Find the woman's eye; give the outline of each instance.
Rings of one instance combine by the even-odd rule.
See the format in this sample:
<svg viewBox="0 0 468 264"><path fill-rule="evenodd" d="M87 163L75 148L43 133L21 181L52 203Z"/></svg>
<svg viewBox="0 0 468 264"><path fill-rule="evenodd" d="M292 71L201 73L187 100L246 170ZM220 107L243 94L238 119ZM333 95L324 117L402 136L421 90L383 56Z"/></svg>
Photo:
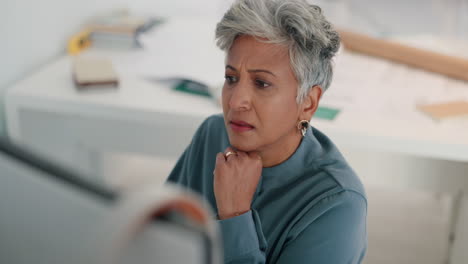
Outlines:
<svg viewBox="0 0 468 264"><path fill-rule="evenodd" d="M231 84L237 81L237 78L234 76L227 75L226 74L225 79L228 84Z"/></svg>
<svg viewBox="0 0 468 264"><path fill-rule="evenodd" d="M269 87L270 85L269 83L262 81L257 79L256 81L255 79L255 84L257 87L262 89L265 88Z"/></svg>

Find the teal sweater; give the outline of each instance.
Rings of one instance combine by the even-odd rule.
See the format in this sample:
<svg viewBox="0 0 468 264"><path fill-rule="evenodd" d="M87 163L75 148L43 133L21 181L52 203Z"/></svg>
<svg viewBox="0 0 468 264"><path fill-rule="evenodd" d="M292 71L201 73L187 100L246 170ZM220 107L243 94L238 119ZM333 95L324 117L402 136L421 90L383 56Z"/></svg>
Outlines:
<svg viewBox="0 0 468 264"><path fill-rule="evenodd" d="M296 151L289 159L274 167L263 168L262 175L252 202L251 211L239 216L219 221L223 238L224 257L225 263L306 263L329 264L361 263L367 248L366 217L367 213L367 202L363 186L358 178L331 141L317 129L310 128ZM213 176L216 154L223 151L229 146L229 142L222 115L214 115L204 121L169 176L168 181L185 186L201 194L216 211L216 203L213 188Z"/></svg>

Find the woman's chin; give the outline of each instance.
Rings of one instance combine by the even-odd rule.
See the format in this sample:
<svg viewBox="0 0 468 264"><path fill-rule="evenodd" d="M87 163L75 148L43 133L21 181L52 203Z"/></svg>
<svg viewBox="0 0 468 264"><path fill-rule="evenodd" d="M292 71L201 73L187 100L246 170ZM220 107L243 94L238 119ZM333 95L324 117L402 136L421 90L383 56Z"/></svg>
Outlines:
<svg viewBox="0 0 468 264"><path fill-rule="evenodd" d="M230 143L233 148L240 151L245 152L250 152L255 151L257 150L257 146L253 144L249 144L244 141L245 142L240 142L236 140L230 140Z"/></svg>

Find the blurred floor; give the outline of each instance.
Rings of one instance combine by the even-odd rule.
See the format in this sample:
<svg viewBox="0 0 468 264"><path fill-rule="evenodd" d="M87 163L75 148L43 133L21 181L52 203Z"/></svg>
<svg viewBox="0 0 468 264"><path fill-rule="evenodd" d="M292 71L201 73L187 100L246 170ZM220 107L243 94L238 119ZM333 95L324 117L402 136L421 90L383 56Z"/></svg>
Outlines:
<svg viewBox="0 0 468 264"><path fill-rule="evenodd" d="M421 191L408 191L368 187L368 237L369 241L368 252L365 262L367 264L377 263L382 264L440 264L447 263L449 244L449 240L452 222L454 199L453 195Z"/></svg>
<svg viewBox="0 0 468 264"><path fill-rule="evenodd" d="M369 242L368 253L364 264L442 264L447 263L449 248L449 239L453 220L455 193L402 189L377 186L364 182L368 195L368 232ZM162 184L177 160L164 158L150 157L132 154L108 154L103 160L102 172L105 176L105 182L119 189L137 189L140 185L153 184Z"/></svg>

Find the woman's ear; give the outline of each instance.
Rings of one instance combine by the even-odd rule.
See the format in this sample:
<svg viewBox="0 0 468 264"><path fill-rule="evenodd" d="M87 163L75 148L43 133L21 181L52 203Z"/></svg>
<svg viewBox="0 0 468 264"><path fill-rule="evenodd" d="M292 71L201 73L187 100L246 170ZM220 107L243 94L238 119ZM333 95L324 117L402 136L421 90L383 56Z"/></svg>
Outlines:
<svg viewBox="0 0 468 264"><path fill-rule="evenodd" d="M317 109L323 92L321 87L318 85L314 85L310 90L308 94L304 99L302 103L302 111L300 115L301 116L301 120L310 120L316 111Z"/></svg>

